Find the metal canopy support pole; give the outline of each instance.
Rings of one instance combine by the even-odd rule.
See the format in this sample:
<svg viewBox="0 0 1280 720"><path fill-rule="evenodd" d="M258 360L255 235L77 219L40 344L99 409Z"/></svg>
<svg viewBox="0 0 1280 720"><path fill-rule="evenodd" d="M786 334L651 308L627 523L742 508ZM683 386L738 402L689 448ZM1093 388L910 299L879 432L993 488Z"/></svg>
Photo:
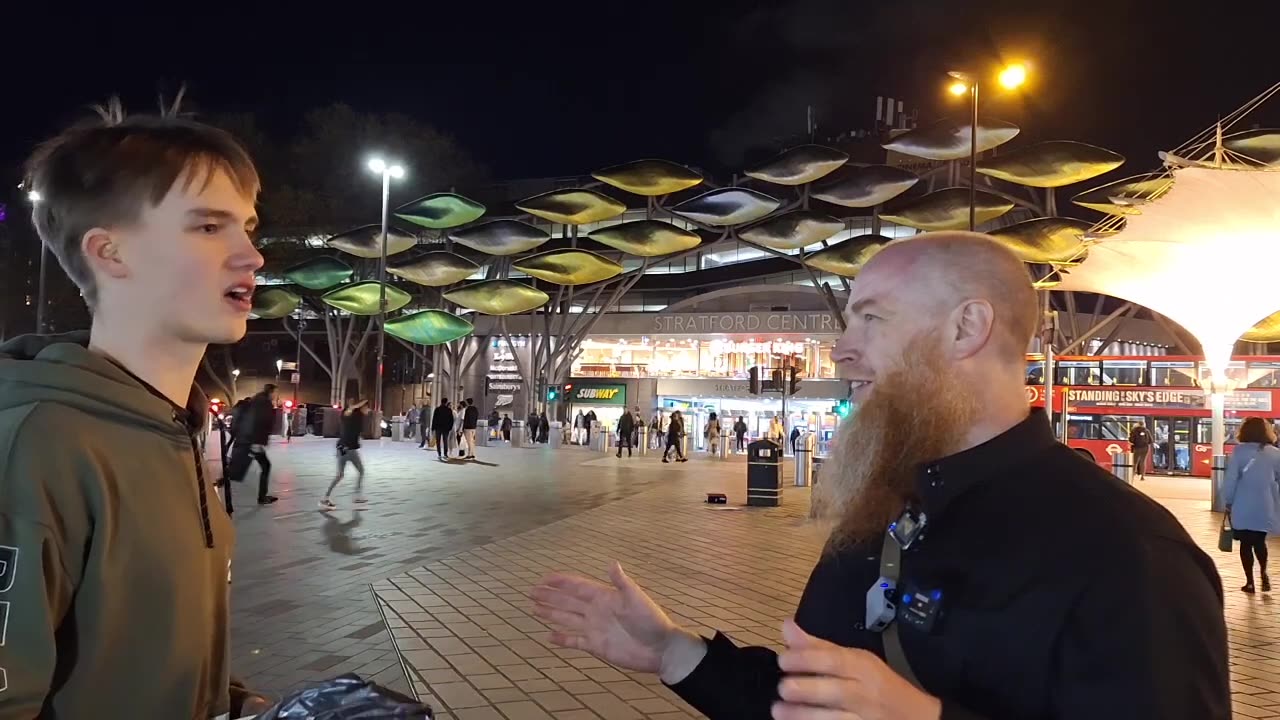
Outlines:
<svg viewBox="0 0 1280 720"><path fill-rule="evenodd" d="M969 172L969 231L976 231L976 165L977 151L976 147L977 139L979 91L979 84L976 78L971 83L972 110L970 159Z"/></svg>
<svg viewBox="0 0 1280 720"><path fill-rule="evenodd" d="M390 167L382 171L381 236L381 251L379 267L380 302L378 320L378 336L375 387L373 402L374 429L381 438L381 425L383 413L383 382L385 351L386 285L389 197Z"/></svg>

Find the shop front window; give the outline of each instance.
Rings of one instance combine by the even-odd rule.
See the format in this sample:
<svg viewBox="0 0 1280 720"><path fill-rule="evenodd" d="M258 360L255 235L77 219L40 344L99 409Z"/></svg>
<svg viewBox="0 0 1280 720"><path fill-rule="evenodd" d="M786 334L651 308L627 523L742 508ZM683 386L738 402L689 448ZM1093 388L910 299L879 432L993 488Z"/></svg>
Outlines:
<svg viewBox="0 0 1280 720"><path fill-rule="evenodd" d="M579 377L733 378L746 378L754 365L767 369L781 367L789 361L796 363L802 378L829 379L837 377L835 364L831 358L831 345L810 339L792 340L702 340L673 338L666 340L588 340L584 342L581 354L573 364L572 375Z"/></svg>

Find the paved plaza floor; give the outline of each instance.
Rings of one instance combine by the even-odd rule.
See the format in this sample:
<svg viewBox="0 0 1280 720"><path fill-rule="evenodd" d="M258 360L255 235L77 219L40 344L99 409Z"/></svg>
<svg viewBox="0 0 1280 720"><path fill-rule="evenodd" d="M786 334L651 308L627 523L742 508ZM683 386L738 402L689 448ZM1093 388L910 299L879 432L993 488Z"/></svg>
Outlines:
<svg viewBox="0 0 1280 720"><path fill-rule="evenodd" d="M409 443L372 443L363 451L368 469L367 510L352 510L349 485L334 493L340 510L321 514L315 507L332 473L333 440L308 439L270 448L277 505L238 509L233 614L234 669L257 687L277 693L350 670L420 696L448 720L700 718L652 677L620 671L579 652L552 648L524 593L547 570L571 570L599 577L615 558L682 623L704 632L721 629L740 642L777 647L780 623L791 615L823 539L808 518L808 490L788 486L780 509L743 508L745 463L741 456L724 461L700 456L685 464L661 464L656 455L621 460L582 449L481 449L481 463L442 463ZM1280 594L1245 596L1238 556L1215 551L1218 517L1207 511L1207 480L1154 478L1138 485L1168 507L1216 560L1227 590L1226 613L1231 635L1232 679L1237 717L1280 717ZM707 492L727 492L729 506L703 504ZM237 494L251 501L254 476Z"/></svg>

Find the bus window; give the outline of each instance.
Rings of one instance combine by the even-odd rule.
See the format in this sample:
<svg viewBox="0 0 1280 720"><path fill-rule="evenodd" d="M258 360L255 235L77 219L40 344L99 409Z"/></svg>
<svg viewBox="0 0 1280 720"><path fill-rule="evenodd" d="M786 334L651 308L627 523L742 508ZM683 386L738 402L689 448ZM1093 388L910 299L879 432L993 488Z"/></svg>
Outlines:
<svg viewBox="0 0 1280 720"><path fill-rule="evenodd" d="M1249 380L1247 387L1252 388L1273 388L1280 387L1280 362L1268 361L1248 362L1248 369L1247 376Z"/></svg>
<svg viewBox="0 0 1280 720"><path fill-rule="evenodd" d="M1199 418L1196 427L1196 435L1195 442L1199 444L1210 444L1212 441L1212 420L1208 418ZM1244 418L1225 418L1225 444L1232 445L1236 444L1236 436Z"/></svg>
<svg viewBox="0 0 1280 720"><path fill-rule="evenodd" d="M1127 441L1132 428L1138 424L1151 425L1144 416L1135 416L1107 415L1101 417L1099 424L1100 430L1100 439Z"/></svg>
<svg viewBox="0 0 1280 720"><path fill-rule="evenodd" d="M1100 362L1096 361L1064 360L1056 363L1055 384L1060 385L1081 386L1101 384Z"/></svg>
<svg viewBox="0 0 1280 720"><path fill-rule="evenodd" d="M1104 360L1102 364L1102 382L1106 385L1138 386L1146 384L1146 360Z"/></svg>
<svg viewBox="0 0 1280 720"><path fill-rule="evenodd" d="M1028 361L1026 372L1026 385L1044 385L1044 366L1045 364L1043 360L1037 361Z"/></svg>
<svg viewBox="0 0 1280 720"><path fill-rule="evenodd" d="M1069 415L1068 424L1068 438L1071 439L1089 440L1100 439L1099 424L1096 416L1084 415L1073 415Z"/></svg>
<svg viewBox="0 0 1280 720"><path fill-rule="evenodd" d="M1195 362L1190 361L1150 361L1151 387L1198 387Z"/></svg>

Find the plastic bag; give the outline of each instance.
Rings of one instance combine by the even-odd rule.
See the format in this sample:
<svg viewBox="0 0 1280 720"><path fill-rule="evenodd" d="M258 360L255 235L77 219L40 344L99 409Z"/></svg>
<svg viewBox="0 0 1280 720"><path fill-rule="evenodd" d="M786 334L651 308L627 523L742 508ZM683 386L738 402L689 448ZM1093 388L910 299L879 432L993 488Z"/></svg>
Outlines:
<svg viewBox="0 0 1280 720"><path fill-rule="evenodd" d="M429 720L434 717L430 708L400 693L363 680L356 674L346 674L293 694L258 716L255 720L369 720L398 719Z"/></svg>

